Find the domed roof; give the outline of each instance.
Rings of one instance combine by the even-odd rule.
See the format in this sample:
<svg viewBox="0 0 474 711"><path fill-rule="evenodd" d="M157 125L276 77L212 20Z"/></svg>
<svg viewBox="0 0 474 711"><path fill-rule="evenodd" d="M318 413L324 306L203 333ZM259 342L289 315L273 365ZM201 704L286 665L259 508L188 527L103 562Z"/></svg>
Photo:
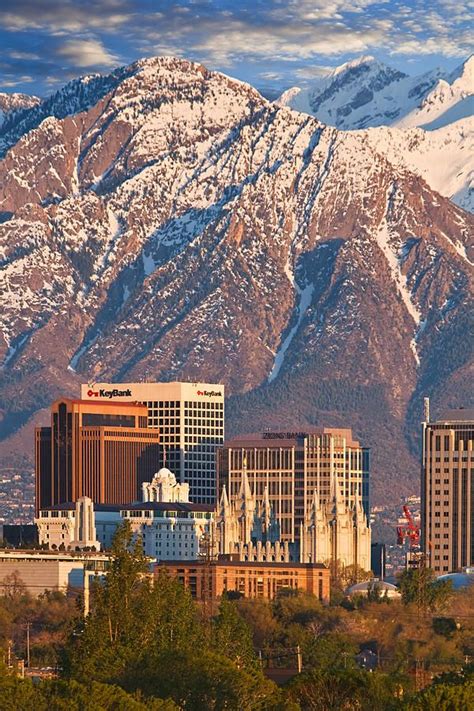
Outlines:
<svg viewBox="0 0 474 711"><path fill-rule="evenodd" d="M437 581L452 581L452 586L454 590L465 588L473 584L474 584L474 570L472 569L468 572L460 572L450 573L437 577Z"/></svg>
<svg viewBox="0 0 474 711"><path fill-rule="evenodd" d="M386 591L388 595L399 595L400 593L397 587L394 585L385 581L377 579L372 579L357 583L347 588L346 595L363 594L361 595L368 594L369 590L376 589L380 591L383 595Z"/></svg>
<svg viewBox="0 0 474 711"><path fill-rule="evenodd" d="M163 467L154 475L157 477L164 477L169 478L171 475L171 477L175 477L175 475L168 468L164 467Z"/></svg>

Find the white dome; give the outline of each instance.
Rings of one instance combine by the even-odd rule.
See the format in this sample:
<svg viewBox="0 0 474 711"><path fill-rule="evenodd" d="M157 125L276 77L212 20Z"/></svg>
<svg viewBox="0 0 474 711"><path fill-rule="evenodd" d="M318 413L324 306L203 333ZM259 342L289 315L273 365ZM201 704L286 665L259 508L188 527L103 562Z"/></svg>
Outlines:
<svg viewBox="0 0 474 711"><path fill-rule="evenodd" d="M369 591L375 589L379 590L382 596L386 593L388 597L396 597L400 596L400 592L396 586L383 580L373 579L371 580L363 581L350 586L346 591L346 595L350 596L358 594L361 595L368 595Z"/></svg>

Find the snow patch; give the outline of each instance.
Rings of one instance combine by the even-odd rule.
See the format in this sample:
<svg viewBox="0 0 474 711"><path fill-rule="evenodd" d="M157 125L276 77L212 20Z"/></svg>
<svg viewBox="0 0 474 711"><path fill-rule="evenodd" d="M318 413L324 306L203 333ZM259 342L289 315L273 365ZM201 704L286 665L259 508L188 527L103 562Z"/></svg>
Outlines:
<svg viewBox="0 0 474 711"><path fill-rule="evenodd" d="M292 286L299 296L299 302L296 310L298 315L296 323L289 332L275 355L274 363L271 371L268 377L268 382L272 382L278 375L283 364L286 353L293 339L299 328L307 310L311 303L314 290L314 285L310 282L302 290L296 282L289 260L288 260L284 267L284 271Z"/></svg>

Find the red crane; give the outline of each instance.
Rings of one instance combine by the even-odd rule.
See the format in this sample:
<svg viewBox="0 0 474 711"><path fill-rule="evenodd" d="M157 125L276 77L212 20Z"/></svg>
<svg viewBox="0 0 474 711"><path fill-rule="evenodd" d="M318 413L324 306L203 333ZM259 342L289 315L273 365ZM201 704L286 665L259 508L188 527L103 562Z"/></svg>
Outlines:
<svg viewBox="0 0 474 711"><path fill-rule="evenodd" d="M420 528L415 523L410 511L405 504L402 509L407 522L406 526L397 526L397 543L401 545L408 539L410 549L418 547L420 542Z"/></svg>

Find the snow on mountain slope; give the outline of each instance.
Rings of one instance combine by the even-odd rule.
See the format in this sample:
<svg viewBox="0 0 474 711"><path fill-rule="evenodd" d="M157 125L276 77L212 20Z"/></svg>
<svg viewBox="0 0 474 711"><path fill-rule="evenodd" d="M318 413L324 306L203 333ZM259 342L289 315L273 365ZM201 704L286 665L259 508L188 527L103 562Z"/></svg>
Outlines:
<svg viewBox="0 0 474 711"><path fill-rule="evenodd" d="M427 94L416 108L394 124L398 127L403 128L418 126L430 130L438 129L462 118L472 116L474 107L474 57L473 55L448 77L439 79L435 87Z"/></svg>
<svg viewBox="0 0 474 711"><path fill-rule="evenodd" d="M41 100L37 97L18 93L13 93L9 94L0 92L0 130L7 119L9 117L15 112L25 109L33 107L39 104Z"/></svg>
<svg viewBox="0 0 474 711"><path fill-rule="evenodd" d="M315 116L323 122L346 130L394 124L415 110L423 99L437 84L441 72L436 70L416 77L409 76L367 56L348 62L333 70L329 74L314 81L306 88L294 87L283 93L278 103Z"/></svg>
<svg viewBox="0 0 474 711"><path fill-rule="evenodd" d="M413 465L403 431L421 392L455 403L466 395L467 372L472 362L469 344L453 353L452 346L467 331L472 310L472 217L434 191L405 165L389 158L374 131L340 131L309 116L266 102L254 88L194 63L168 57L141 61L86 85L79 79L40 108L8 127L8 148L0 165L0 209L6 216L0 228L0 407L5 411L5 432L65 391L74 394L83 379L190 379L224 383L235 398L234 427L245 427L258 411L258 427L279 417L292 417L291 425L320 421L353 425L364 441L386 443L373 457L381 482L392 486L390 462L397 461L408 472Z"/></svg>
<svg viewBox="0 0 474 711"><path fill-rule="evenodd" d="M447 197L467 211L474 212L474 116L433 131L425 131L419 128L405 129L381 127L367 130L366 134L369 141L374 148L389 159L391 163L401 168L405 166L423 177L430 186L442 195Z"/></svg>
<svg viewBox="0 0 474 711"><path fill-rule="evenodd" d="M280 97L278 103L315 116L326 123L347 130L374 127L381 127L371 139L399 165L405 165L419 174L437 191L465 209L474 211L472 118L474 106L474 56L470 58L449 75L443 75L441 71L435 71L416 77L410 77L377 62L370 56L340 66L305 90L294 86ZM383 125L399 129L409 129L405 137L394 130L384 130ZM425 129L426 137L419 129Z"/></svg>

